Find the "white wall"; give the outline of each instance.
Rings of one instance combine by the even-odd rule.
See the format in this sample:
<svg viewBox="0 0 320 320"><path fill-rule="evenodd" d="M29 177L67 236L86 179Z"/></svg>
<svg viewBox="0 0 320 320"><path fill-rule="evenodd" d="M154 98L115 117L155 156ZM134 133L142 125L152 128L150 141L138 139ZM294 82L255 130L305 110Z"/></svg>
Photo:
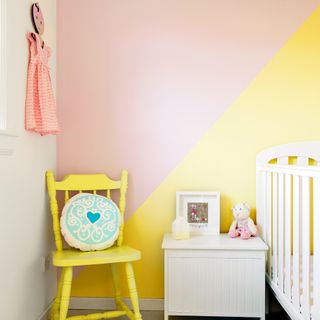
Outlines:
<svg viewBox="0 0 320 320"><path fill-rule="evenodd" d="M24 109L28 48L25 33L33 30L30 15L31 0L7 0L7 61L8 75L7 79L8 91L8 131L17 135L17 137L0 136L0 293L1 319L14 320L37 320L52 300L56 284L55 271L52 267L46 272L41 271L41 258L51 252L53 245L51 231L51 219L48 209L47 198L45 186L45 170L49 168L54 169L56 160L55 137L49 136L42 137L36 134L29 133L24 130ZM55 0L38 0L45 14L45 29L44 40L53 50L53 55L51 59L52 79L55 84L55 51L56 43ZM8 148L12 155L1 155L3 150Z"/></svg>

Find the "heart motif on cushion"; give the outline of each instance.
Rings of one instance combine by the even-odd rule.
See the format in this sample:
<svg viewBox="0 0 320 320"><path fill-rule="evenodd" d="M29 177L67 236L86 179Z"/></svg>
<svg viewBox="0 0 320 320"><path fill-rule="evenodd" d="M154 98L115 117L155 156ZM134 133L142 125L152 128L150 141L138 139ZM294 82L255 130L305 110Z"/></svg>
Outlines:
<svg viewBox="0 0 320 320"><path fill-rule="evenodd" d="M90 211L88 212L87 213L87 217L89 221L93 224L99 220L101 216L101 214L97 212L95 213L94 213Z"/></svg>

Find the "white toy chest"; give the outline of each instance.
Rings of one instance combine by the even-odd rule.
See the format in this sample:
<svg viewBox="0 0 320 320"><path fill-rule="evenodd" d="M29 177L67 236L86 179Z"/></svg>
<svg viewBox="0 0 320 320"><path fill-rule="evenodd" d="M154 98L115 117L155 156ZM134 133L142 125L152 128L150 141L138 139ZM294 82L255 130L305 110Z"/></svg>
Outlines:
<svg viewBox="0 0 320 320"><path fill-rule="evenodd" d="M165 320L171 315L200 316L210 316L257 317L265 320L265 258L268 248L264 242L258 237L247 240L231 239L227 234L215 235L203 235L193 236L187 240L174 240L170 234L166 234L163 239L162 247L165 251Z"/></svg>

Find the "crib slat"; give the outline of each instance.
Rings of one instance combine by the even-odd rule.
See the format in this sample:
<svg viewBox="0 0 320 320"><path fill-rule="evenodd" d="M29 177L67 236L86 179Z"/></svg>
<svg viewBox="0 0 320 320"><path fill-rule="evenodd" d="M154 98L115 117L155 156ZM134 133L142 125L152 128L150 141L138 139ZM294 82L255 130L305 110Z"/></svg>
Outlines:
<svg viewBox="0 0 320 320"><path fill-rule="evenodd" d="M315 178L313 181L313 238L314 236L313 243L313 250L314 254L313 261L313 299L312 320L320 320L320 234L319 230L320 222L320 178Z"/></svg>
<svg viewBox="0 0 320 320"><path fill-rule="evenodd" d="M283 174L279 174L278 181L278 275L279 289L282 293L283 291L283 285L284 279L283 275L284 269L284 260L283 262L284 254L284 176Z"/></svg>
<svg viewBox="0 0 320 320"><path fill-rule="evenodd" d="M297 165L303 166L307 166L309 162L309 158L307 157L298 156L297 159Z"/></svg>
<svg viewBox="0 0 320 320"><path fill-rule="evenodd" d="M263 172L262 178L262 182L264 187L261 194L263 207L263 233L262 235L265 242L267 238L267 204L266 200L267 194L267 173L265 172Z"/></svg>
<svg viewBox="0 0 320 320"><path fill-rule="evenodd" d="M291 288L291 256L292 252L291 245L291 229L292 225L291 212L291 189L292 191L291 175L287 174L285 176L285 286L285 293L290 302L292 297Z"/></svg>
<svg viewBox="0 0 320 320"><path fill-rule="evenodd" d="M277 164L282 165L287 165L288 163L288 159L289 161L288 157L279 157L277 160Z"/></svg>
<svg viewBox="0 0 320 320"><path fill-rule="evenodd" d="M302 313L307 320L310 316L310 177L303 177L302 180L302 236L301 234L302 240L302 286L303 290L302 301Z"/></svg>
<svg viewBox="0 0 320 320"><path fill-rule="evenodd" d="M266 206L267 218L268 216L267 223L267 244L269 248L268 253L268 260L267 258L268 263L267 268L267 272L270 278L272 277L272 175L269 171L267 174L267 183Z"/></svg>
<svg viewBox="0 0 320 320"><path fill-rule="evenodd" d="M300 271L299 273L300 267L300 176L294 176L293 181L293 218L294 216L293 223L293 275L292 279L293 283L292 286L293 302L295 309L300 311Z"/></svg>
<svg viewBox="0 0 320 320"><path fill-rule="evenodd" d="M267 195L267 173L264 171L257 173L257 186L258 186L256 194L257 213L257 224L259 233L262 237L265 242L267 242L267 203L266 199Z"/></svg>
<svg viewBox="0 0 320 320"><path fill-rule="evenodd" d="M278 175L277 173L273 173L273 246L272 244L273 253L272 278L274 282L278 285Z"/></svg>

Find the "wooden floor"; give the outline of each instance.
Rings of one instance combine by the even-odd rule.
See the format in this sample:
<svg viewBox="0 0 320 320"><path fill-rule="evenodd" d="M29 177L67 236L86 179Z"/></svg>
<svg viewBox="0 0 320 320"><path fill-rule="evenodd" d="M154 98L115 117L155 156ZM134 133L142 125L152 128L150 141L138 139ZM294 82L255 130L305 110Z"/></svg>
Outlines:
<svg viewBox="0 0 320 320"><path fill-rule="evenodd" d="M245 320L248 318L232 318L210 317L184 317L178 316L180 317L170 317L170 320L233 320L238 319ZM163 311L143 311L141 312L143 320L163 320L164 316ZM281 312L276 312L271 314L265 319L272 320L284 320L288 319L284 313L280 311ZM71 310L69 314L70 315L74 315L91 313L95 311L92 310L88 311L80 310ZM126 320L129 318L123 317L119 318L116 319ZM254 318L249 318L252 319Z"/></svg>
<svg viewBox="0 0 320 320"><path fill-rule="evenodd" d="M266 320L291 320L286 314L278 302L273 295L269 295L270 303L270 314L266 318ZM253 318L237 318L205 317L184 317L180 316L178 317L170 317L170 320L234 320L238 319L244 320L255 319ZM163 320L164 316L163 311L143 311L141 312L143 320ZM91 311L83 310L70 310L69 315L74 315L85 314L95 312L95 310L89 310ZM116 318L118 319L125 320L129 319L126 317ZM100 312L97 309L96 312Z"/></svg>

